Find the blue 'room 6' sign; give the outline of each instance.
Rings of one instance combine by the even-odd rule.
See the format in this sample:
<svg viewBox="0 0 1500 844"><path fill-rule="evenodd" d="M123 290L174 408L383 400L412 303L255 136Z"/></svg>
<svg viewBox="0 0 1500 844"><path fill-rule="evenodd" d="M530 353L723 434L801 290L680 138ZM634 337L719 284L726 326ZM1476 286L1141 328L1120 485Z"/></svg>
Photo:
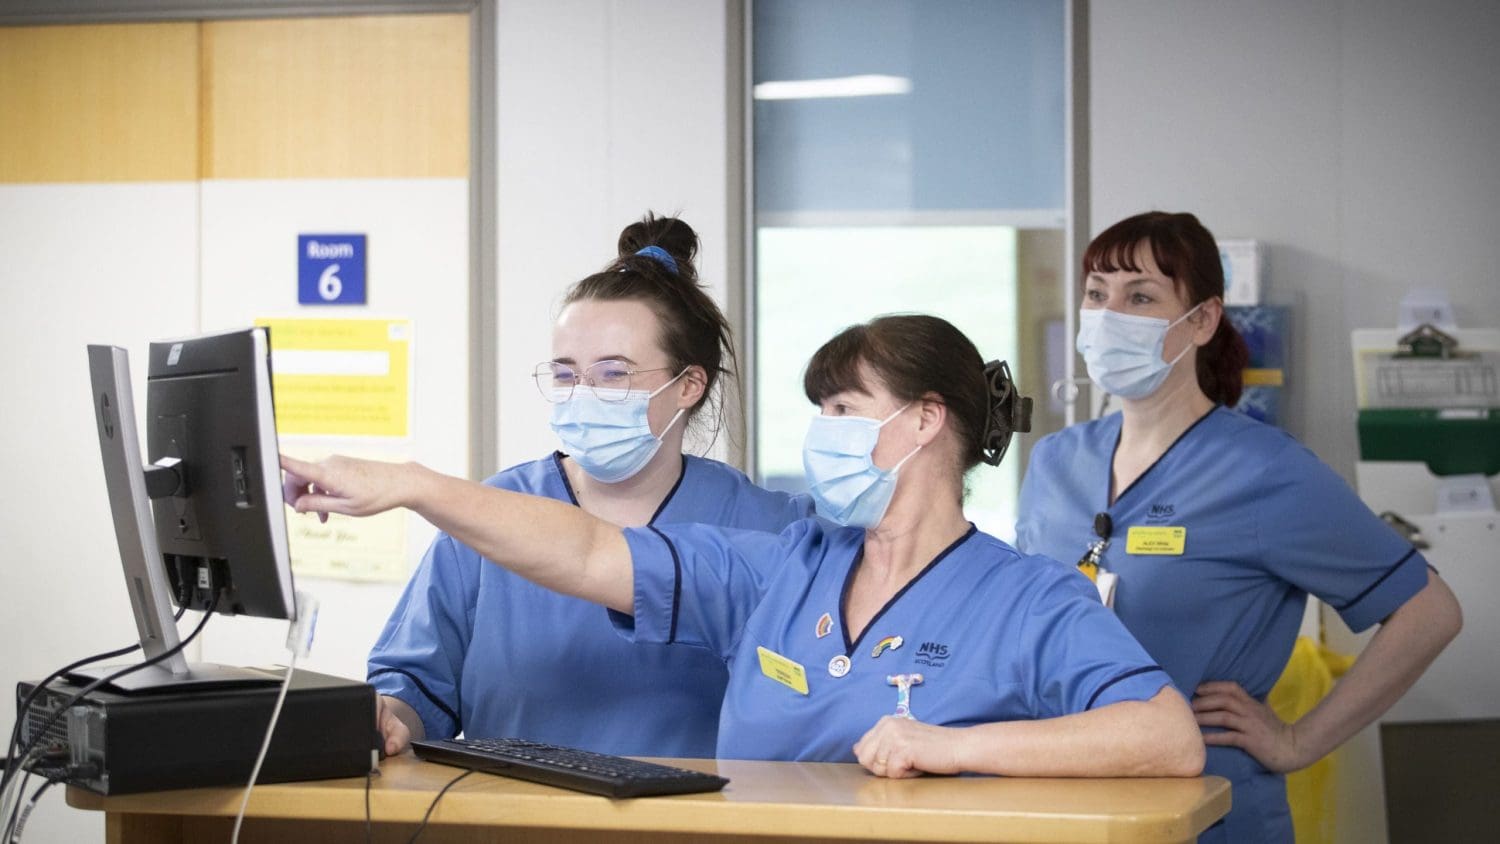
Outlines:
<svg viewBox="0 0 1500 844"><path fill-rule="evenodd" d="M298 236L298 304L332 304L345 305L366 303L366 234L306 234Z"/></svg>

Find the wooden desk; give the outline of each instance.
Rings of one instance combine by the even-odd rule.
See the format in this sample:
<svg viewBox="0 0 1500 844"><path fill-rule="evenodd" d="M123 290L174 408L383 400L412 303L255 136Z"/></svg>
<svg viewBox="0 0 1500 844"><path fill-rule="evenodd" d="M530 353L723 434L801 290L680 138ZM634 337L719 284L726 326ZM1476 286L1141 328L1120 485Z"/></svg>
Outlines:
<svg viewBox="0 0 1500 844"><path fill-rule="evenodd" d="M535 841L568 842L810 841L1165 842L1189 841L1230 809L1230 787L1223 778L1080 780L926 777L908 780L877 779L853 764L664 760L685 767L718 772L732 780L723 792L618 801L495 776L474 774L452 787L439 803L421 840L425 842ZM108 842L228 841L242 789L216 788L109 797L69 787L66 802L76 808L106 811ZM320 844L364 840L364 779L347 779L257 786L251 797L242 842L316 841ZM386 760L370 791L376 841L406 841L439 790L460 771L418 761L410 754Z"/></svg>

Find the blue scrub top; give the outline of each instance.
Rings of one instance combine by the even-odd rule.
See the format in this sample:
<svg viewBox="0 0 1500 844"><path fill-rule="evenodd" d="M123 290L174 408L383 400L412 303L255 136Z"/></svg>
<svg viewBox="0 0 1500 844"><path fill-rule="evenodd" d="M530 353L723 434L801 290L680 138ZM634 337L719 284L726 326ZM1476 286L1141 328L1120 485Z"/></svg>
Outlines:
<svg viewBox="0 0 1500 844"><path fill-rule="evenodd" d="M1070 561L1078 561L1093 538L1095 514L1109 512L1114 529L1101 566L1120 575L1113 607L1126 626L1170 674L1177 687L1189 698L1203 681L1234 681L1263 701L1287 664L1311 593L1334 608L1353 631L1362 631L1386 617L1427 584L1427 562L1417 551L1373 514L1337 474L1285 432L1218 406L1182 434L1172 447L1111 505L1108 501L1112 462L1123 419L1118 412L1045 437L1034 447L1022 487L1017 534L1020 548ZM1234 808L1224 821L1199 841L1292 841L1292 830L1283 780L1237 748L1209 747L1206 772L1232 780ZM1131 527L1185 527L1182 555L1128 554Z"/></svg>
<svg viewBox="0 0 1500 844"><path fill-rule="evenodd" d="M501 568L446 534L438 535L414 574L369 656L369 682L381 693L402 699L420 715L428 738L513 736L616 754L706 758L713 753L727 670L718 655L704 649L630 645L615 634L605 611L595 604L551 592ZM650 523L702 522L775 532L813 512L810 498L762 490L735 469L716 461L685 455L682 476ZM508 469L485 481L487 485L577 504L557 455Z"/></svg>
<svg viewBox="0 0 1500 844"><path fill-rule="evenodd" d="M843 600L862 557L864 531L811 520L797 522L775 537L702 526L652 527L625 531L635 570L634 617L611 613L622 632L639 642L674 643L710 650L729 662L730 680L722 709L718 750L719 758L854 762L853 745L883 716L896 713L897 691L889 676L920 673L924 681L910 691L911 715L928 724L957 727L1000 721L1056 717L1124 700L1149 700L1171 681L1100 602L1086 578L1051 559L1020 555L1014 548L971 527L878 612L858 639L851 641L842 617ZM762 671L761 647L803 667L808 693L804 695ZM848 659L848 673L835 677L829 666L835 658Z"/></svg>

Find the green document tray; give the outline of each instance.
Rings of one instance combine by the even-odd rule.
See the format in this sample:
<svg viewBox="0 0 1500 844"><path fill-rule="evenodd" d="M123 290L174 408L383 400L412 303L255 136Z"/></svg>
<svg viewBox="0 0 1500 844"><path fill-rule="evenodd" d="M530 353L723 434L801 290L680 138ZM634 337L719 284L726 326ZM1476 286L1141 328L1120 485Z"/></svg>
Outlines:
<svg viewBox="0 0 1500 844"><path fill-rule="evenodd" d="M1465 474L1493 475L1500 471L1500 408L1465 408L1461 409L1361 409L1358 414L1358 431L1361 459L1368 461L1422 461L1437 476Z"/></svg>

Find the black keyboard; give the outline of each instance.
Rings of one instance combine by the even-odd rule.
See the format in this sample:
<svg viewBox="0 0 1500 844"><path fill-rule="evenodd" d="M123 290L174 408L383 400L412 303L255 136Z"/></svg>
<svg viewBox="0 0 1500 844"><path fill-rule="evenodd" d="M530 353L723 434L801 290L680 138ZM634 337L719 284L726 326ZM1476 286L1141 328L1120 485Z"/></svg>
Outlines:
<svg viewBox="0 0 1500 844"><path fill-rule="evenodd" d="M696 771L583 750L511 738L492 739L459 739L411 742L416 755L423 760L521 779L617 798L718 791L730 781L725 778Z"/></svg>

